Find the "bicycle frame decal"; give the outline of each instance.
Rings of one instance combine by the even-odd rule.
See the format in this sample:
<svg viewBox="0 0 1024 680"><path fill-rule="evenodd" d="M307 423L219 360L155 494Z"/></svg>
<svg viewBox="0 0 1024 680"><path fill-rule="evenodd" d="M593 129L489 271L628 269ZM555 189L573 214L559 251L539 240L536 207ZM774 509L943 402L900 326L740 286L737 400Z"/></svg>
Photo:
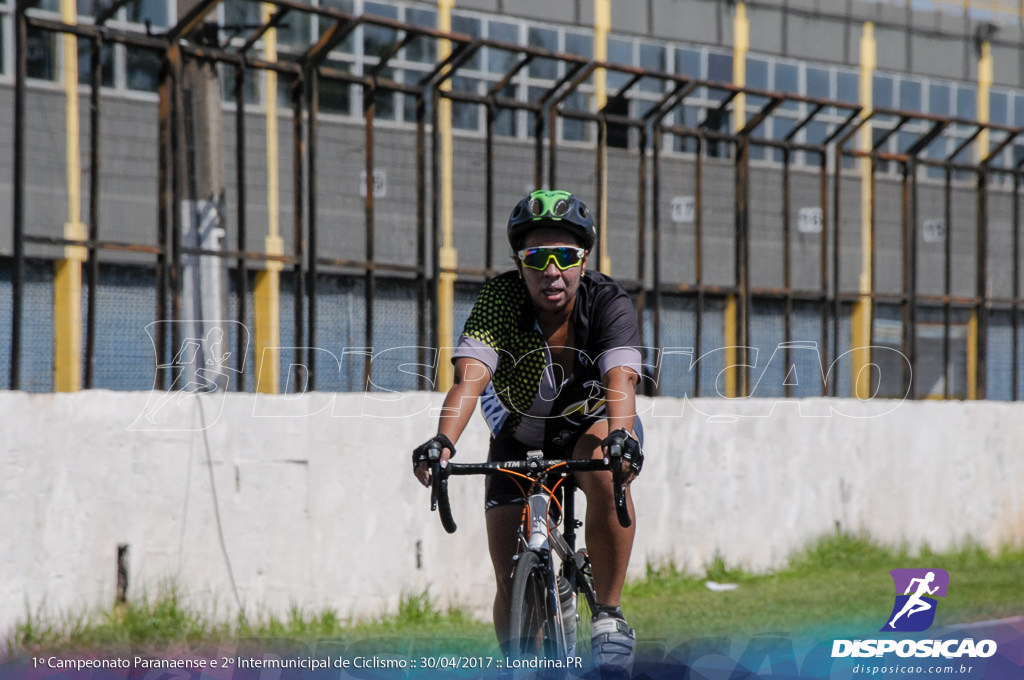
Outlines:
<svg viewBox="0 0 1024 680"><path fill-rule="evenodd" d="M524 526L524 530L528 530L527 543L530 550L548 550L548 512L549 496L545 493L537 493L529 496L528 501L529 514L528 521L528 526Z"/></svg>

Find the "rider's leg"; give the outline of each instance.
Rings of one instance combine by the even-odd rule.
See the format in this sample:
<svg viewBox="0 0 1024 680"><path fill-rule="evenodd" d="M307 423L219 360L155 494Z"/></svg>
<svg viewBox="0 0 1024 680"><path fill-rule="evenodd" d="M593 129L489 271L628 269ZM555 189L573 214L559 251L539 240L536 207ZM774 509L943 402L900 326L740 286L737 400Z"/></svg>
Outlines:
<svg viewBox="0 0 1024 680"><path fill-rule="evenodd" d="M583 491L587 499L586 524L586 543L592 565L595 589L599 603L606 606L619 606L635 533L635 522L626 529L619 524L615 510L612 477L610 472L590 472L576 474L578 487ZM600 444L608 434L608 421L598 421L592 425L577 442L574 451L574 458L581 459L603 457ZM631 517L635 517L631 498L627 489L627 502Z"/></svg>
<svg viewBox="0 0 1024 680"><path fill-rule="evenodd" d="M493 608L493 616L495 631L500 645L505 651L509 637L509 606L513 560L517 548L518 532L523 509L522 504L498 505L488 510L485 515L489 550L496 580L496 592Z"/></svg>
<svg viewBox="0 0 1024 680"><path fill-rule="evenodd" d="M908 617L915 613L917 613L931 609L932 605L930 603L923 601L919 601L912 606L907 614Z"/></svg>

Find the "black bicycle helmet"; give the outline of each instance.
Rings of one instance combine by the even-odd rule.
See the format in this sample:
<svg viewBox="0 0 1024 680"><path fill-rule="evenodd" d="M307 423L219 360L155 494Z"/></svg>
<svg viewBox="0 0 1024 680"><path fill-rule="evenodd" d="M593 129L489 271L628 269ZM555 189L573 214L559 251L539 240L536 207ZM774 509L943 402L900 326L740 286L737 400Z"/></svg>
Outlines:
<svg viewBox="0 0 1024 680"><path fill-rule="evenodd" d="M529 231L542 226L553 226L563 228L577 236L586 250L591 250L597 241L597 233L594 219L586 205L570 192L555 190L537 190L525 197L515 205L510 215L507 226L507 238L513 249L519 248L523 238Z"/></svg>

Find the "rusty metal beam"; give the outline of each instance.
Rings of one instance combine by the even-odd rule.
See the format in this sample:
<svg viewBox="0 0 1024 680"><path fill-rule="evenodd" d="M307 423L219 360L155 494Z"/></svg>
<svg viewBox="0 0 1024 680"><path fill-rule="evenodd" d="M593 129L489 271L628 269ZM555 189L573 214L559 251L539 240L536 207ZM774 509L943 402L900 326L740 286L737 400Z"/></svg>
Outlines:
<svg viewBox="0 0 1024 680"><path fill-rule="evenodd" d="M269 20L263 23L246 39L238 50L239 53L245 54L272 28L276 28L287 15L290 11L289 8L281 8L273 14Z"/></svg>
<svg viewBox="0 0 1024 680"><path fill-rule="evenodd" d="M205 20L207 15L212 11L221 0L199 0L178 22L178 23L167 32L166 38L169 43L173 43L182 38L189 35Z"/></svg>

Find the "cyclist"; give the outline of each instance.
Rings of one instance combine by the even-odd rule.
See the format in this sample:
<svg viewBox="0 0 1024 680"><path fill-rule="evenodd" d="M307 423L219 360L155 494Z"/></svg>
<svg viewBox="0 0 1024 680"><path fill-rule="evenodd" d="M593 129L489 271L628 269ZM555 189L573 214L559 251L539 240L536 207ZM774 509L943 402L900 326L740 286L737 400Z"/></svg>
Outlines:
<svg viewBox="0 0 1024 680"><path fill-rule="evenodd" d="M516 268L487 282L476 300L453 355L454 385L446 394L436 436L416 449L413 455L414 473L427 486L431 478L425 462L428 445L441 444L443 462L455 454L455 446L478 402L491 430L489 460L501 461L525 458L527 450L541 449L548 458L602 458L609 445L617 442L623 449L623 469L616 472L627 485L642 469L642 431L635 407L636 385L641 374L640 340L635 308L626 291L610 277L588 269L588 256L597 239L594 218L581 200L566 191L535 191L516 204L507 222L507 237L514 253ZM629 672L636 638L622 614L620 599L636 527L623 528L616 519L611 472L577 473L577 484L587 497L586 538L599 605L592 626L594 660L604 670ZM500 475L487 478L485 515L490 555L498 584L493 610L496 635L503 646L507 643L511 576L523 501L522 492L508 476Z"/></svg>

